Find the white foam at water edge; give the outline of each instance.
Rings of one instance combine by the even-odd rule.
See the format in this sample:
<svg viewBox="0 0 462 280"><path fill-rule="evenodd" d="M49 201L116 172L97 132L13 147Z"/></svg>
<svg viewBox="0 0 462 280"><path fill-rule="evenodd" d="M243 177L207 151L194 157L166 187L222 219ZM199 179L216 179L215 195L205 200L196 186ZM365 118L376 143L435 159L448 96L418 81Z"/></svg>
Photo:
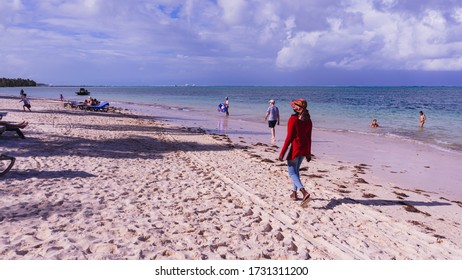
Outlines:
<svg viewBox="0 0 462 280"><path fill-rule="evenodd" d="M332 129L316 127L312 129L316 131L316 130L329 132L349 134L355 135L362 135L370 137L385 137L385 139L392 139L405 142L423 146L438 150L444 152L462 156L462 151L458 151L454 149L448 148L440 145L450 145L454 143L452 143L435 139L436 144L430 143L400 135L395 134L391 132L382 131L360 131L348 129Z"/></svg>
<svg viewBox="0 0 462 280"><path fill-rule="evenodd" d="M411 143L428 147L441 151L457 155L461 155L462 157L462 152L457 151L453 149L443 147L439 145L421 141L419 140L413 139L407 138L409 137L402 136L387 132L387 133L384 134L384 136L391 139L395 139L399 141L404 141L408 143ZM443 144L449 144L447 143L440 143Z"/></svg>
<svg viewBox="0 0 462 280"><path fill-rule="evenodd" d="M436 139L435 139L435 141L439 144L447 145L451 145L453 143L445 141L444 140Z"/></svg>

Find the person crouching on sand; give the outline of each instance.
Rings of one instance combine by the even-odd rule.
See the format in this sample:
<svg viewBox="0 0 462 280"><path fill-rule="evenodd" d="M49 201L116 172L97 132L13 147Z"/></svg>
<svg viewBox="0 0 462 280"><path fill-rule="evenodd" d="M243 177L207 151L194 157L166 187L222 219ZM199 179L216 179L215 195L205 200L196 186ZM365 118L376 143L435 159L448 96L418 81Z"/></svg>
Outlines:
<svg viewBox="0 0 462 280"><path fill-rule="evenodd" d="M300 178L299 170L304 157L309 163L311 160L311 150L312 122L307 107L307 103L305 99L297 99L297 100L290 102L294 112L289 118L287 128L287 135L279 156L279 160L287 160L289 176L293 182L293 190L290 197L294 201L298 200L297 191L302 192L302 206L304 206L310 201L310 194L305 190Z"/></svg>

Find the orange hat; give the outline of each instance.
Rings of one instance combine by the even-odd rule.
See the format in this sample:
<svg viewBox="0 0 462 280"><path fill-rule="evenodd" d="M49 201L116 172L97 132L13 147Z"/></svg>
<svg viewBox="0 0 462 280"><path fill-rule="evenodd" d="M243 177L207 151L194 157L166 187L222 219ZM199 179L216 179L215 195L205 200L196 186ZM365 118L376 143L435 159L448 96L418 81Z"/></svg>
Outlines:
<svg viewBox="0 0 462 280"><path fill-rule="evenodd" d="M300 98L300 99L295 100L291 102L290 103L290 104L295 111L300 112L306 109L307 107L307 103L305 99Z"/></svg>

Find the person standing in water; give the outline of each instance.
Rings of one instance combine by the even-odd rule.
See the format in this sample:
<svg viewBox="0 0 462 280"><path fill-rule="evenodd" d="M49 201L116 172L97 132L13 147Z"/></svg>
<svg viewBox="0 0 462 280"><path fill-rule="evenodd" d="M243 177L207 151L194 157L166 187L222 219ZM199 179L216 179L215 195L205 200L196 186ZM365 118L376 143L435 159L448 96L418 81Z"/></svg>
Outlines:
<svg viewBox="0 0 462 280"><path fill-rule="evenodd" d="M419 112L420 116L420 125L419 123L420 128L423 128L424 124L426 120L426 117L424 113L422 112L424 111L421 111Z"/></svg>
<svg viewBox="0 0 462 280"><path fill-rule="evenodd" d="M275 128L276 124L279 125L280 119L279 111L278 107L275 106L275 100L272 99L268 101L270 105L267 110L265 118L264 117L265 121L268 121L268 125L271 130L272 137L272 141L274 144L275 138Z"/></svg>
<svg viewBox="0 0 462 280"><path fill-rule="evenodd" d="M293 189L290 198L295 201L298 200L297 191L302 192L302 201L301 206L305 207L310 200L310 194L305 189L301 181L299 172L301 164L304 158L309 162L311 161L311 150L312 122L307 107L307 103L305 99L298 99L290 102L294 112L289 118L287 128L287 135L279 156L279 160L287 160L289 176L293 182Z"/></svg>
<svg viewBox="0 0 462 280"><path fill-rule="evenodd" d="M225 112L228 117L229 115L229 98L227 97L226 96L224 104L225 106Z"/></svg>

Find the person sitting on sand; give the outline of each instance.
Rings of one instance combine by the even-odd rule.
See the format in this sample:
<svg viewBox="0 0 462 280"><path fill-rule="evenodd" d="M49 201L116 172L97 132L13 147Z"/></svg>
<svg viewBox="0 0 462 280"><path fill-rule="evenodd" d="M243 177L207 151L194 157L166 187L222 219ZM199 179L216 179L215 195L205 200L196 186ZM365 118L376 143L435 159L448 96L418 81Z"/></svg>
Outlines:
<svg viewBox="0 0 462 280"><path fill-rule="evenodd" d="M377 124L377 119L374 119L370 125L371 128L378 128L379 126L378 122Z"/></svg>
<svg viewBox="0 0 462 280"><path fill-rule="evenodd" d="M424 113L422 112L424 111L421 111L419 112L420 116L420 123L419 125L422 129L426 120L426 117Z"/></svg>

